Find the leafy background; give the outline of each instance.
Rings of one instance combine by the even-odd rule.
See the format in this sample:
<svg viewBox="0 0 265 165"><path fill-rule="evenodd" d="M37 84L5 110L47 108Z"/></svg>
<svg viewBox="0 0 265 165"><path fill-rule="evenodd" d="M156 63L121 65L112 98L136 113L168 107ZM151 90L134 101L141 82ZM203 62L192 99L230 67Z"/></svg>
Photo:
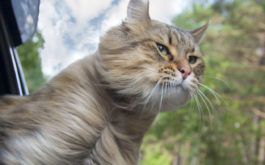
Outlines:
<svg viewBox="0 0 265 165"><path fill-rule="evenodd" d="M209 1L203 0L194 0L184 12L173 19L172 23L181 28L192 29L203 24L210 18L211 23L206 35L201 45L201 49L203 53L207 66L203 84L204 84L216 92L217 98L213 94L214 92L202 86L201 89L212 103L214 106L213 108L206 98L200 98L201 111L194 99L183 108L171 112L163 113L158 117L145 137L141 152L141 165L265 165L265 44L265 1L261 0L213 0ZM26 79L30 92L33 92L41 87L47 81L47 77L41 72L41 59L39 55L40 50L43 46L44 40L38 31L32 40L19 47L18 50Z"/></svg>

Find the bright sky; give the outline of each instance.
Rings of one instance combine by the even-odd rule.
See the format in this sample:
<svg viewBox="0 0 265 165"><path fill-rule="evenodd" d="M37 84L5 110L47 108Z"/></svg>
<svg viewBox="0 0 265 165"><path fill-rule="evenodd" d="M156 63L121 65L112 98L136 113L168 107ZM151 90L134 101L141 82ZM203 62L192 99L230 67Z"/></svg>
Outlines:
<svg viewBox="0 0 265 165"><path fill-rule="evenodd" d="M129 0L51 0L53 1L46 0L42 0L40 6L40 10L38 27L45 40L44 49L41 50L42 66L44 74L49 76L53 76L68 65L77 60L92 53L96 50L99 41L99 37L111 27L120 24L126 16L126 11ZM177 14L181 12L186 5L185 1L181 0L149 0L150 6L150 15L152 19L155 19L163 22L170 23L173 17Z"/></svg>

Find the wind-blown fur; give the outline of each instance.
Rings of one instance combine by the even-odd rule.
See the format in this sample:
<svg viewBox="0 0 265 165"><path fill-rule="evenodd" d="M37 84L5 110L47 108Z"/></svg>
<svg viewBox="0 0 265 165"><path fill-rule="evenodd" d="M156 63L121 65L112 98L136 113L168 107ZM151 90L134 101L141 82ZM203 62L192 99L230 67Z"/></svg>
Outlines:
<svg viewBox="0 0 265 165"><path fill-rule="evenodd" d="M194 31L182 30L150 19L148 12L148 1L140 0L131 0L128 7L128 15L125 21L119 26L113 28L102 37L97 52L69 66L34 94L22 97L14 96L1 96L0 101L0 164L7 164L36 165L40 164L59 165L75 164L96 165L134 165L138 163L140 146L144 135L160 111L173 110L185 104L198 88L204 69L204 65L199 50L198 43L208 24ZM169 59L169 55L163 55L157 48L158 43L164 45L168 48L173 59ZM188 57L191 53L198 58L197 63L193 64L188 64ZM187 78L183 78L181 67L186 67L191 70Z"/></svg>

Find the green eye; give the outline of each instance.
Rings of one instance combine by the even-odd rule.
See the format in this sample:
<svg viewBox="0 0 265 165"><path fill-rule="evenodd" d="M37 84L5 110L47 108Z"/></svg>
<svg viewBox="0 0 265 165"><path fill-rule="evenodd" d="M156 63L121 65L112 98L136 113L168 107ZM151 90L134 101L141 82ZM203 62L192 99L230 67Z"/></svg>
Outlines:
<svg viewBox="0 0 265 165"><path fill-rule="evenodd" d="M168 48L163 45L159 44L157 44L157 46L159 50L161 53L161 54L166 55L170 55Z"/></svg>
<svg viewBox="0 0 265 165"><path fill-rule="evenodd" d="M196 56L190 56L189 55L188 60L190 64L195 64L197 60L198 57Z"/></svg>

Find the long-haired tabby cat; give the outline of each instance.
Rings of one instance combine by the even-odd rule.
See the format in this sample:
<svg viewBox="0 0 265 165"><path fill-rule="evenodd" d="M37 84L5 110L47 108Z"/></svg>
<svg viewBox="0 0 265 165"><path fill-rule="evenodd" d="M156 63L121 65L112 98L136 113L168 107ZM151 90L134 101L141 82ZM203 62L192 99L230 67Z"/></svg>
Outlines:
<svg viewBox="0 0 265 165"><path fill-rule="evenodd" d="M149 19L149 4L147 0L131 0L128 6L126 19L121 25L113 28L102 37L97 52L73 64L64 70L34 94L22 97L16 96L2 96L0 100L0 164L12 165L16 164L27 165L61 165L74 164L97 165L136 165L139 160L139 149L144 135L160 111L174 110L186 103L196 91L202 78L204 70L204 63L199 48L199 42L207 28L208 24L191 31L181 29Z"/></svg>

